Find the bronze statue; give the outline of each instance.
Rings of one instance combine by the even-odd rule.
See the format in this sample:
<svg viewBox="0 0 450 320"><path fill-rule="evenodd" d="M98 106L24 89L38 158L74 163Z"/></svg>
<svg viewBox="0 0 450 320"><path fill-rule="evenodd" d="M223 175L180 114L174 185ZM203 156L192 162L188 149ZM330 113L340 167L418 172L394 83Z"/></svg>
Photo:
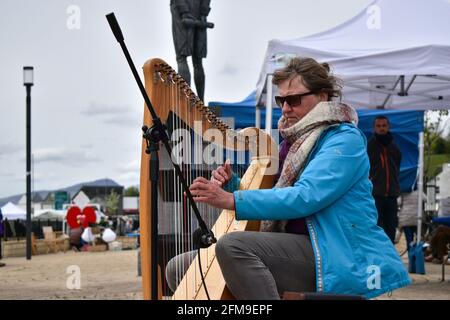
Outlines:
<svg viewBox="0 0 450 320"><path fill-rule="evenodd" d="M187 56L192 56L192 61L194 69L194 80L198 97L203 100L205 87L205 76L202 63L202 59L207 56L207 28L212 28L215 26L206 20L210 10L210 0L171 0L170 5L172 16L172 30L178 68L178 72L190 86L191 77L187 61Z"/></svg>

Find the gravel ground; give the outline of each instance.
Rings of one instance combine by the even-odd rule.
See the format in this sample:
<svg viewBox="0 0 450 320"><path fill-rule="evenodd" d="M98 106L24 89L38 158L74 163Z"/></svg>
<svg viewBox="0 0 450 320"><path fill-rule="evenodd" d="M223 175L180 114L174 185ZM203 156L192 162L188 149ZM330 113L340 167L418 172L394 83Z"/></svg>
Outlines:
<svg viewBox="0 0 450 320"><path fill-rule="evenodd" d="M23 258L7 258L2 260L7 266L0 268L0 299L138 299L142 299L141 284L141 278L137 276L137 251L132 249L127 251L83 252L72 252L33 256L31 262ZM427 263L425 275L411 275L413 285L395 291L390 295L384 295L376 298L380 300L390 300L441 299L450 300L450 266L447 266L446 281L441 283L441 266ZM73 267L80 275L80 289L73 288L77 283L73 281L74 275L70 271ZM404 251L404 238L397 246L399 253ZM401 258L407 266L406 254Z"/></svg>

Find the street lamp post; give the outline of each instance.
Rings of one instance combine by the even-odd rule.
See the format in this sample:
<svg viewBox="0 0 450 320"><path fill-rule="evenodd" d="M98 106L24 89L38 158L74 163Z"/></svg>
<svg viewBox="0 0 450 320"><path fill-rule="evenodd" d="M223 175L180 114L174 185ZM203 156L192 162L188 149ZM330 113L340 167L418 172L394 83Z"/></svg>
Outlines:
<svg viewBox="0 0 450 320"><path fill-rule="evenodd" d="M31 260L32 251L31 248L32 244L31 243L31 88L33 85L33 73L34 69L30 66L24 66L23 69L23 80L27 95L26 98L26 203L27 210L26 221L26 259Z"/></svg>

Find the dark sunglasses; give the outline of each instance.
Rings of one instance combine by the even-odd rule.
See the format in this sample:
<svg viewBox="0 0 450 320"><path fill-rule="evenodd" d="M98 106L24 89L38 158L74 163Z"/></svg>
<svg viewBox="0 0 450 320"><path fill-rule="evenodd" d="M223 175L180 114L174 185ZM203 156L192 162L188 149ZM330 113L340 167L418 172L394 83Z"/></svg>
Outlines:
<svg viewBox="0 0 450 320"><path fill-rule="evenodd" d="M304 93L285 96L275 96L275 101L277 105L281 108L283 107L285 101L286 102L287 102L289 106L294 107L301 105L301 101L302 97L309 95L315 94L317 92L311 91Z"/></svg>

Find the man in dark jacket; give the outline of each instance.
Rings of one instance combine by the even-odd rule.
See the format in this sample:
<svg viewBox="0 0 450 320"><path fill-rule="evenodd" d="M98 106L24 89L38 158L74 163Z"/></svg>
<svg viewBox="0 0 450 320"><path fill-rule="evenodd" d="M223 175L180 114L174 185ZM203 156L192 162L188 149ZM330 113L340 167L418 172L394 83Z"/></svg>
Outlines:
<svg viewBox="0 0 450 320"><path fill-rule="evenodd" d="M202 59L207 56L207 34L206 27L197 25L200 23L205 23L210 10L210 0L170 0L170 6L172 17L172 30L178 68L178 72L189 85L191 77L187 61L187 56L192 56L192 61L194 69L194 79L198 97L204 101L205 80L205 76L202 63Z"/></svg>
<svg viewBox="0 0 450 320"><path fill-rule="evenodd" d="M386 233L394 244L395 235L398 220L397 215L397 198L400 194L399 176L401 159L401 153L398 147L393 141L393 137L390 132L390 124L388 118L384 116L377 116L374 122L374 136L368 141L368 153L370 161L370 179L373 184L373 193L378 213L378 225L384 229Z"/></svg>

